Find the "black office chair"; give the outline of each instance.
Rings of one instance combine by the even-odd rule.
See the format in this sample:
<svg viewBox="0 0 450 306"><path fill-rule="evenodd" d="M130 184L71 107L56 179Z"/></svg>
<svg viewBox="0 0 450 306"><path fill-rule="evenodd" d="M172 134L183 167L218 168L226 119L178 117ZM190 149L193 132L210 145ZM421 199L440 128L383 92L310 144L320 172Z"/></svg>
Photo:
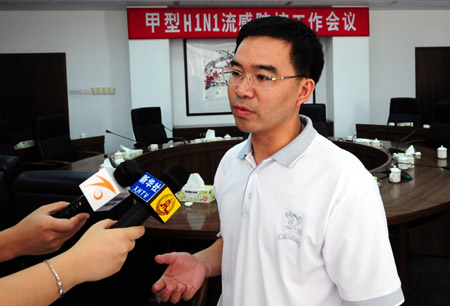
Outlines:
<svg viewBox="0 0 450 306"><path fill-rule="evenodd" d="M324 104L319 103L313 104L307 103L309 104L302 104L300 108L300 114L308 117L312 120L313 126L317 131L320 134L325 137L329 136L327 127L326 122L326 105Z"/></svg>
<svg viewBox="0 0 450 306"><path fill-rule="evenodd" d="M88 151L78 152L75 149L69 134L69 125L67 117L62 114L54 114L38 117L36 118L35 135L35 142L43 161L47 163L52 163L57 167L69 164L84 157L87 157L102 154L101 152L92 152Z"/></svg>
<svg viewBox="0 0 450 306"><path fill-rule="evenodd" d="M35 141L42 159L46 161L53 161L60 164L69 164L77 159L77 154L70 138L68 121L66 116L62 114L55 114L51 115L36 117L35 136Z"/></svg>
<svg viewBox="0 0 450 306"><path fill-rule="evenodd" d="M430 125L430 129L427 140L427 145L433 148L437 148L442 145L448 148L450 145L450 100L444 100L438 102L434 105L433 120Z"/></svg>
<svg viewBox="0 0 450 306"><path fill-rule="evenodd" d="M0 120L0 155L12 155L12 156L16 155L16 154L9 130L8 122L5 120Z"/></svg>
<svg viewBox="0 0 450 306"><path fill-rule="evenodd" d="M413 122L414 126L420 126L421 122L421 105L420 100L416 98L402 97L398 97L396 98L391 98L390 105L390 109L389 113L388 122L392 122L396 124L406 122Z"/></svg>
<svg viewBox="0 0 450 306"><path fill-rule="evenodd" d="M26 110L28 111L12 111L7 113L6 119L8 123L9 127L9 132L11 136L12 142L13 144L17 144L21 141L32 140L34 137L34 129L35 117L32 111Z"/></svg>
<svg viewBox="0 0 450 306"><path fill-rule="evenodd" d="M180 138L168 138L165 129L164 125L162 124L161 107L145 107L143 108L132 109L131 112L132 124L135 137L138 144L135 146L147 146L151 144L161 144L166 143L171 140L183 140Z"/></svg>

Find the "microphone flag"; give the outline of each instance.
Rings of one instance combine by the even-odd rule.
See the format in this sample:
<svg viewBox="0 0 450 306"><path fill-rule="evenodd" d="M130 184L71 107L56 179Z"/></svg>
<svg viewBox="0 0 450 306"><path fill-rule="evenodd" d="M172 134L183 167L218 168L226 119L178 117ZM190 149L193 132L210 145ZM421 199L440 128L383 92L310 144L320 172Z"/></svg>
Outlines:
<svg viewBox="0 0 450 306"><path fill-rule="evenodd" d="M131 194L147 204L152 208L152 215L160 221L164 223L178 210L181 205L178 200L166 184L154 177L148 173L145 173L135 184L130 187L129 191Z"/></svg>
<svg viewBox="0 0 450 306"><path fill-rule="evenodd" d="M128 189L121 186L117 183L114 177L114 168L105 167L79 185L80 188L90 205L93 211L105 211L110 209L120 203L129 196Z"/></svg>

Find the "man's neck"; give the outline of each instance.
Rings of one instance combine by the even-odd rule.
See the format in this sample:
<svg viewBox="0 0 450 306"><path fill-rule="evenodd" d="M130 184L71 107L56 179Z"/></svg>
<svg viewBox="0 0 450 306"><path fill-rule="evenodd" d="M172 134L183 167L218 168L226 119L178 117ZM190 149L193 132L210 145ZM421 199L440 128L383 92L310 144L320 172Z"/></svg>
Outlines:
<svg viewBox="0 0 450 306"><path fill-rule="evenodd" d="M287 145L300 134L303 127L299 119L298 123L291 127L282 129L281 131L273 131L257 134L252 133L251 138L252 142L254 161L258 164L265 159L271 156L280 150Z"/></svg>

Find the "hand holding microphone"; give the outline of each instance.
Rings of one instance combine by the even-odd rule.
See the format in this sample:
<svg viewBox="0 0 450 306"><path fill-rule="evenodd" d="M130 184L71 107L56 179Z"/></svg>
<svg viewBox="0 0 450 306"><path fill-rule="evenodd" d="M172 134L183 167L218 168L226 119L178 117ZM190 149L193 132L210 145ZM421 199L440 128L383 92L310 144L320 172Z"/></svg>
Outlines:
<svg viewBox="0 0 450 306"><path fill-rule="evenodd" d="M82 212L101 211L109 210L124 200L129 194L125 188L131 186L135 181L141 177L142 173L135 161L127 160L114 169L108 168L103 168L80 185L83 195L76 199L63 209L52 215L54 218L70 218Z"/></svg>

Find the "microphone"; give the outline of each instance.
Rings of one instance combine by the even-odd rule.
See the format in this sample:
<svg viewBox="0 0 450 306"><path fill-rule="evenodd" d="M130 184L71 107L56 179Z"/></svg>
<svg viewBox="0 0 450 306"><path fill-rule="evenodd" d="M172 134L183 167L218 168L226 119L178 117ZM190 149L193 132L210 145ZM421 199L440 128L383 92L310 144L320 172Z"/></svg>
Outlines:
<svg viewBox="0 0 450 306"><path fill-rule="evenodd" d="M399 153L403 153L406 151L398 149L399 144L401 143L411 136L417 131L415 130L413 130L413 131L403 138L398 142L395 148L389 148L388 151L390 154Z"/></svg>
<svg viewBox="0 0 450 306"><path fill-rule="evenodd" d="M136 199L137 203L130 208L117 222L112 228L120 228L133 226L143 224L151 215L164 224L178 209L181 205L174 194L182 188L186 183L189 177L187 170L180 165L176 164L164 170L159 180L146 172L129 190L132 196ZM161 180L164 179L165 183Z"/></svg>
<svg viewBox="0 0 450 306"><path fill-rule="evenodd" d="M439 166L433 165L421 164L417 164L415 163L412 165L417 166L427 167L436 168L444 169L446 170L450 170L450 166ZM400 163L399 161L399 164L408 164L409 166L409 163Z"/></svg>
<svg viewBox="0 0 450 306"><path fill-rule="evenodd" d="M147 148L148 146L148 144L141 143L136 141L135 139L129 138L119 134L113 132L109 130L105 130L106 133L112 134L116 136L120 137L127 140L133 141L135 143L134 146L136 148Z"/></svg>
<svg viewBox="0 0 450 306"><path fill-rule="evenodd" d="M171 132L173 136L171 139L176 140L184 141L183 142L183 144L185 144L189 142L188 140L175 134L172 130L168 128L163 124L161 123L165 129Z"/></svg>
<svg viewBox="0 0 450 306"><path fill-rule="evenodd" d="M382 128L375 129L373 130L365 131L359 134L365 135L363 134L369 134L375 132L386 130L392 127L388 126L385 126ZM354 142L355 136L357 139L358 132L356 133L352 136L352 142Z"/></svg>
<svg viewBox="0 0 450 306"><path fill-rule="evenodd" d="M140 177L142 172L136 170L135 161L128 160L123 162L115 169L109 168L104 168L99 171L80 184L80 188L84 195L71 202L68 206L52 215L54 218L70 218L81 212L88 212L105 211L110 210L129 196L126 187L130 186Z"/></svg>

